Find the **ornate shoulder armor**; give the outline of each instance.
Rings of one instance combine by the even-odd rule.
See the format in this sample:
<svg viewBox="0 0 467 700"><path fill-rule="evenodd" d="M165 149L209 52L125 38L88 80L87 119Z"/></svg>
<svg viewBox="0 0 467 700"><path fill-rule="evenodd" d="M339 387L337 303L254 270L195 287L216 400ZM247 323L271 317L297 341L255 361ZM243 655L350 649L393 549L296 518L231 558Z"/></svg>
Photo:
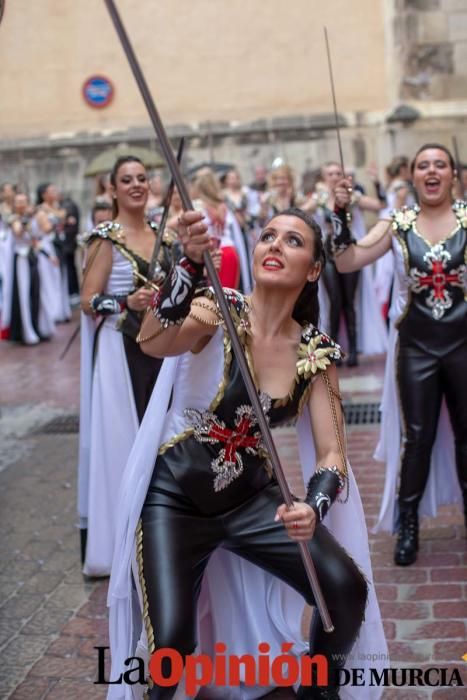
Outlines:
<svg viewBox="0 0 467 700"><path fill-rule="evenodd" d="M463 200L456 200L453 204L453 209L461 227L467 230L467 201Z"/></svg>
<svg viewBox="0 0 467 700"><path fill-rule="evenodd" d="M342 355L340 346L336 343L326 334L322 332L310 323L304 330L302 334L302 341L299 346L298 352L297 369L297 377L307 379L321 371L325 370L327 366L340 359Z"/></svg>
<svg viewBox="0 0 467 700"><path fill-rule="evenodd" d="M411 206L405 206L398 210L394 210L391 214L392 228L395 232L401 231L406 232L412 228L420 209L418 205L415 204Z"/></svg>
<svg viewBox="0 0 467 700"><path fill-rule="evenodd" d="M110 220L109 221L103 222L99 224L89 232L84 233L81 238L82 243L85 245L89 244L94 238L107 239L116 242L120 241L120 233L121 227Z"/></svg>

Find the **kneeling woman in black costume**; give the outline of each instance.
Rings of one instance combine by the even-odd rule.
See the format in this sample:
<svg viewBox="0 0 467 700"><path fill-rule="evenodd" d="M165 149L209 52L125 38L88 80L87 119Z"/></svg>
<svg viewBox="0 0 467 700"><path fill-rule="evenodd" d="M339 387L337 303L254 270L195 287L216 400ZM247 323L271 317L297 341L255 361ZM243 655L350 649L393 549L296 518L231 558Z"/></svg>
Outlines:
<svg viewBox="0 0 467 700"><path fill-rule="evenodd" d="M334 363L340 356L339 346L317 329L317 282L324 259L319 226L302 211L292 208L271 219L261 235L254 254L255 289L249 299L232 290L224 290L271 427L296 419L308 406L317 459L316 469L308 484L306 498L287 510L268 462L255 417L229 341L220 327L223 322L211 290L199 290L203 252L210 244L202 214L190 211L181 217L180 235L185 254L164 284L142 326L139 340L144 351L155 356L178 356L169 410L160 436L155 465L144 484L131 461L148 460L143 434L158 432L154 423L150 426L151 403L129 463L126 484L131 496L121 491L123 512L125 500L145 490L137 536L139 573L149 654L167 646L183 656L192 654L200 639L196 620L204 614L199 598L202 580L216 556L238 555L231 570L218 563L216 585L208 590L225 622L209 638L223 642L235 632L230 625L255 627L260 641L271 642L266 617L273 614L274 596L252 589L247 576L242 578L237 600L258 596L243 618L227 622L230 606L229 589L244 562L269 582L276 577L294 589L310 604L314 602L296 542L307 540L335 629L325 634L320 622L313 624L310 638L311 652L326 655L331 671L344 664L362 625L369 588L362 572L321 521L334 501L347 519L343 528L351 531L351 539L359 541L357 560L371 579L362 510L345 510L358 495L355 482L350 483L351 499L346 496L351 479L343 449L343 422ZM135 500L123 515L127 528L116 548L110 590L110 604L122 598L122 563L131 529L131 511L138 510ZM373 620L371 648L385 648L374 593L366 621ZM217 689L211 697L239 699L261 697L265 688ZM298 698L339 698L331 679L328 687L299 687ZM151 685L149 699L173 699L176 688ZM123 628L111 609L111 643L119 644ZM171 663L166 657L162 666L163 677L171 676ZM112 646L112 659L119 659L119 651ZM108 697L126 697L113 690ZM153 408L162 412L161 400Z"/></svg>

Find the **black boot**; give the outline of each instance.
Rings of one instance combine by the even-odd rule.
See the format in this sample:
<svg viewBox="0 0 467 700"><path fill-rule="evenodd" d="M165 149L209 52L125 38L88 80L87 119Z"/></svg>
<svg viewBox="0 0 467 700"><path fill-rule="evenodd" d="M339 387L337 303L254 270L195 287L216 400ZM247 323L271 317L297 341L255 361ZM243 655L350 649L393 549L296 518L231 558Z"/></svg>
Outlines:
<svg viewBox="0 0 467 700"><path fill-rule="evenodd" d="M417 505L411 508L400 512L397 541L395 549L394 558L395 564L399 566L408 566L412 564L416 561L418 549L418 518Z"/></svg>
<svg viewBox="0 0 467 700"><path fill-rule="evenodd" d="M86 554L87 534L87 528L83 528L79 530L80 534L80 546L81 564L84 565L85 561Z"/></svg>

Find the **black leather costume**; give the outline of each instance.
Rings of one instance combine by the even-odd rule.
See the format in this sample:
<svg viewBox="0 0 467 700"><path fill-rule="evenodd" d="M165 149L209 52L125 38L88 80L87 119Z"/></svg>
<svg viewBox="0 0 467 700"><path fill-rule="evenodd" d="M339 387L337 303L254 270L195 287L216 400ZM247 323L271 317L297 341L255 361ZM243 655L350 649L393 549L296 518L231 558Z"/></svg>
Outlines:
<svg viewBox="0 0 467 700"><path fill-rule="evenodd" d="M466 208L460 204L453 205L459 222L455 230L438 244L432 245L416 231L416 206L405 213L405 218L394 217L394 232L404 252L408 277L409 297L406 309L396 324L399 330L399 348L397 362L398 385L405 430L399 494L400 513L419 504L428 478L431 452L435 438L442 398L445 396L455 437L457 470L465 502L467 504L467 263L467 220L460 215Z"/></svg>
<svg viewBox="0 0 467 700"><path fill-rule="evenodd" d="M423 495L428 478L432 448L434 444L443 395L446 400L455 439L456 466L463 497L467 524L467 257L467 204L461 201L453 202L453 211L457 219L457 225L453 231L438 243L432 244L417 231L416 222L419 211L418 204L395 212L392 217L392 229L404 257L405 276L399 275L399 293L406 296L405 308L395 323L399 333L397 357L397 379L402 417L403 440L400 471L398 540L395 553L395 562L400 565L409 565L415 561L418 548L418 507ZM334 235L333 246L337 252L355 243L348 228L345 210L339 209L333 214Z"/></svg>
<svg viewBox="0 0 467 700"><path fill-rule="evenodd" d="M308 603L313 604L313 598L296 543L290 539L282 523L274 521L274 515L282 500L277 483L270 471L258 428L236 360L226 349L224 360L226 383L221 396L217 396L209 411L185 410L190 427L177 441L173 440L160 448L141 518L143 552L141 578L148 601L147 629L154 623L155 648L172 647L184 655L192 653L196 646L196 606L202 578L210 556L218 546L222 546L280 578L301 593ZM350 651L362 622L367 594L366 582L356 565L322 524L318 524L309 545L318 576L336 629L328 635L318 622L310 633L311 652L326 654L331 667L342 665L343 656ZM273 399L262 393L261 398L272 428L298 416L318 370L340 357L339 349L328 337L310 325L304 327L295 376L290 393L282 399ZM232 292L227 296L232 314L246 329L248 305L240 294ZM299 698L338 698L336 689L301 688ZM148 694L151 700L169 700L175 692L174 688L152 687ZM242 336L248 357L247 331ZM326 470L332 478L339 479L330 470Z"/></svg>
<svg viewBox="0 0 467 700"><path fill-rule="evenodd" d="M339 272L335 264L330 232L325 241L326 255L326 263L322 273L322 277L329 299L329 327L331 337L338 339L341 314L343 314L348 338L349 353L348 362L349 366L357 365L357 319L355 298L360 277L360 271L345 273ZM323 230L331 231L331 212L326 203L328 198L323 198L320 208L322 213L323 225Z"/></svg>

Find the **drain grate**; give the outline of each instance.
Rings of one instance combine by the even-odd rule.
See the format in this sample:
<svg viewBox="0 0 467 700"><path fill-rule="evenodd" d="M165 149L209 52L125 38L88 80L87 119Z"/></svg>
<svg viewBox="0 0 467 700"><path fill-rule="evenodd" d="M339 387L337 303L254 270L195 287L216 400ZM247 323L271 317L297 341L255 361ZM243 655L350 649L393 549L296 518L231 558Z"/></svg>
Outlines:
<svg viewBox="0 0 467 700"><path fill-rule="evenodd" d="M360 425L379 424L381 421L380 405L378 402L374 403L348 403L344 403L344 409L346 424L349 425Z"/></svg>
<svg viewBox="0 0 467 700"><path fill-rule="evenodd" d="M379 403L355 403L345 402L344 407L345 417L347 425L360 425L379 424L381 420L381 416L379 408ZM40 434L71 434L79 432L79 416L76 414L67 414L69 415L58 416L41 426L36 432Z"/></svg>

